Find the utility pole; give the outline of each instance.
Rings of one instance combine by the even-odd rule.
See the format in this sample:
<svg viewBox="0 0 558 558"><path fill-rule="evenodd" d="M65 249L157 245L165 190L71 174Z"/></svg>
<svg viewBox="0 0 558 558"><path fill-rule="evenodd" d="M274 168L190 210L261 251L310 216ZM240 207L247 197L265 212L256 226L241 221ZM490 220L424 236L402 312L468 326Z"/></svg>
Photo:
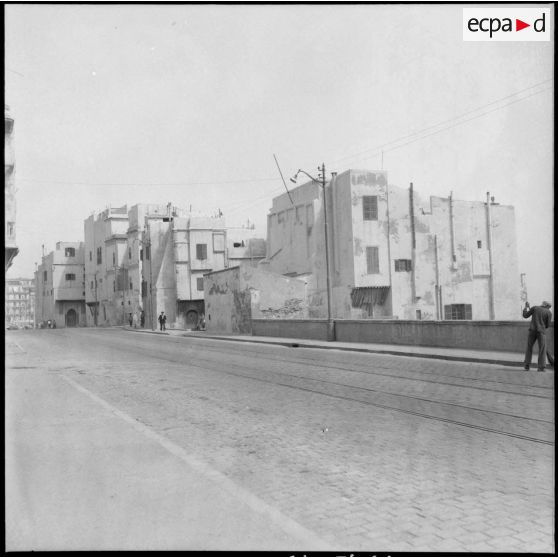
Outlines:
<svg viewBox="0 0 558 558"><path fill-rule="evenodd" d="M332 315L332 290L330 274L329 255L329 240L327 212L326 185L326 176L325 165L323 162L321 167L318 167L320 180L318 180L300 168L292 179L291 177L291 182L296 183L297 177L299 173L302 173L321 186L323 195L324 223L325 260L326 274L327 308L327 341L333 341L336 339L335 328L335 324Z"/></svg>
<svg viewBox="0 0 558 558"><path fill-rule="evenodd" d="M492 224L491 205L493 198L491 200L490 192L486 192L486 200L487 234L488 242L489 270L489 320L495 320L495 302L494 275L493 252L493 236L492 232L493 228Z"/></svg>
<svg viewBox="0 0 558 558"><path fill-rule="evenodd" d="M335 325L332 316L332 291L330 274L328 229L327 208L326 183L325 164L322 162L321 174L324 210L324 228L325 250L326 276L327 300L327 337L328 341L335 341Z"/></svg>

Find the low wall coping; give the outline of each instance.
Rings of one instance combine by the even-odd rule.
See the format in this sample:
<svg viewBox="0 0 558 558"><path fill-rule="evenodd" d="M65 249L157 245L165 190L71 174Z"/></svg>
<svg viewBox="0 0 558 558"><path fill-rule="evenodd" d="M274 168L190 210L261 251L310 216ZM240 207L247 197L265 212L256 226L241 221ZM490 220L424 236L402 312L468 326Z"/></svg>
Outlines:
<svg viewBox="0 0 558 558"><path fill-rule="evenodd" d="M476 320L406 320L384 319L334 319L334 323L355 323L378 324L405 324L452 325L474 325L491 326L495 327L504 325L521 326L523 325L528 326L531 320L503 321L492 321L488 320L484 321ZM305 323L309 322L318 323L326 323L329 321L325 318L319 319L291 318L292 319L272 318L253 318L252 322L286 322ZM551 322L550 327L554 327L554 322Z"/></svg>
<svg viewBox="0 0 558 558"><path fill-rule="evenodd" d="M326 319L315 319L293 318L288 319L276 318L253 318L251 322L279 322L286 323L284 322L305 323L309 322L314 323L326 323L329 321Z"/></svg>

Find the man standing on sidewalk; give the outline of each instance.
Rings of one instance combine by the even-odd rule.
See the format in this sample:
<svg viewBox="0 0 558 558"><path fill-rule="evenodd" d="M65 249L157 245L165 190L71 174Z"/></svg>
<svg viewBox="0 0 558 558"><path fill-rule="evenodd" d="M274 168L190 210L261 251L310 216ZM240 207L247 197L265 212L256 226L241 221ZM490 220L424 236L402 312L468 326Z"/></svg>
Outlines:
<svg viewBox="0 0 558 558"><path fill-rule="evenodd" d="M533 346L536 340L538 347L538 371L544 371L546 362L546 330L550 325L552 319L552 315L549 309L552 305L544 300L540 306L535 306L531 308L527 301L523 310L523 318L532 317L528 335L528 338L524 364L524 369L529 371L532 355Z"/></svg>
<svg viewBox="0 0 558 558"><path fill-rule="evenodd" d="M159 316L158 320L160 324L160 331L165 331L166 329L166 317L163 310Z"/></svg>

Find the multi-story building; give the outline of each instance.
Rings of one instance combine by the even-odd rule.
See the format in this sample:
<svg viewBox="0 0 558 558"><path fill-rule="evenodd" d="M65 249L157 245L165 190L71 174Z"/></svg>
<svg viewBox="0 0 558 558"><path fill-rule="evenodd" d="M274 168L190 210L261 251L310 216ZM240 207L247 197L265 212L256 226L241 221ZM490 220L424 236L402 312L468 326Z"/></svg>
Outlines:
<svg viewBox="0 0 558 558"><path fill-rule="evenodd" d="M430 197L429 201L421 200L411 187L407 190L389 185L385 171L349 170L339 175L334 175L326 186L331 303L332 318L396 317L400 319L517 319L520 300L514 210L512 206L500 205L488 197L486 202L457 200L453 198ZM261 263L273 271L286 275L306 278L308 283L310 317L327 317L327 278L325 256L325 236L322 187L317 183L310 182L274 199L268 218L267 258Z"/></svg>
<svg viewBox="0 0 558 558"><path fill-rule="evenodd" d="M35 324L35 290L34 279L28 279L19 278L15 279L6 279L5 284L5 321L7 325L12 324L21 327L33 327Z"/></svg>
<svg viewBox="0 0 558 558"><path fill-rule="evenodd" d="M104 211L92 214L84 223L85 281L85 300L88 310L86 321L87 325L121 325L126 323L129 312L133 312L131 302L126 300L126 292L128 288L127 273L124 265L128 254L128 215L127 206L121 207L109 207Z"/></svg>
<svg viewBox="0 0 558 558"><path fill-rule="evenodd" d="M195 327L204 311L204 297L203 274L211 271L225 268L226 235L223 217L208 217L196 215L173 208L165 219L147 219L146 227L143 233L144 257L143 266L143 305L146 315L146 326L157 328L157 318L163 310L167 317L167 327L188 328Z"/></svg>
<svg viewBox="0 0 558 558"><path fill-rule="evenodd" d="M36 323L40 324L50 320L56 322L57 327L71 327L82 326L86 325L85 308L84 255L84 242L58 242L54 251L42 257L42 261L35 274L35 315Z"/></svg>
<svg viewBox="0 0 558 558"><path fill-rule="evenodd" d="M7 271L18 252L16 241L16 193L14 177L15 165L15 159L13 142L14 138L14 120L11 115L9 107L5 104L5 207L5 270Z"/></svg>
<svg viewBox="0 0 558 558"><path fill-rule="evenodd" d="M109 207L105 210L91 215L84 223L85 245L86 301L89 311L87 318L87 325L126 325L135 313L139 318L143 309L141 285L144 247L142 235L146 224L152 220L168 220L172 210L171 205L137 204L128 209L127 205L122 207Z"/></svg>

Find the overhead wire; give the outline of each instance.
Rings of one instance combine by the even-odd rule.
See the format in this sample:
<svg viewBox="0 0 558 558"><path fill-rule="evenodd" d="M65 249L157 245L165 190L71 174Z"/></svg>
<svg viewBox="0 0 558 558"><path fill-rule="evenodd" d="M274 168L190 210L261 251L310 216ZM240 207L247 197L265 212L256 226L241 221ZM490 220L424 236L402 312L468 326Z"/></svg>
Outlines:
<svg viewBox="0 0 558 558"><path fill-rule="evenodd" d="M412 143L422 140L437 134L459 126L466 123L506 107L522 101L546 91L551 91L553 88L546 88L515 100L467 119L456 122L450 126L448 126L424 135L418 135L412 139L399 145L395 145L386 149L379 149L376 151L371 153L365 152L365 154L360 157L356 155L351 157L360 160L376 157L383 153L388 153L394 151ZM396 143L397 140L395 140L389 144ZM399 139L399 141L405 139L405 137ZM428 130L426 128L423 132Z"/></svg>
<svg viewBox="0 0 558 558"><path fill-rule="evenodd" d="M369 149L334 160L332 164L351 159L361 160L365 158L372 158L382 153L387 153L461 125L511 105L552 89L547 87L494 108L463 120L464 117L478 112L478 111L516 96L554 80L548 79L470 110L455 117L435 124L380 145L375 148ZM19 177L18 181L52 184L64 184L78 186L97 186L101 187L132 186L140 187L145 186L155 186L159 187L217 185L232 184L244 184L270 182L278 182L279 178L250 178L222 181L165 182L159 183L154 182L142 183L113 183L70 181L43 180ZM272 191L263 193L262 195L252 199L247 203L241 202L224 209L228 215L236 213L241 210L250 208L273 195L278 195L283 189L276 188ZM407 142L399 143L409 138ZM449 126L443 125L453 123ZM445 127L439 129L440 125Z"/></svg>
<svg viewBox="0 0 558 558"><path fill-rule="evenodd" d="M332 163L338 163L346 160L355 158L372 152L376 155L382 151L390 151L383 148L406 139L418 136L428 131L452 122L456 122L469 115L510 98L514 97L532 89L553 81L553 79L547 79L532 85L528 87L482 105L451 118L434 124L422 129L400 137L390 141L362 151L333 160ZM519 101L544 91L549 90L547 88L516 100ZM507 104L494 109L504 108Z"/></svg>

